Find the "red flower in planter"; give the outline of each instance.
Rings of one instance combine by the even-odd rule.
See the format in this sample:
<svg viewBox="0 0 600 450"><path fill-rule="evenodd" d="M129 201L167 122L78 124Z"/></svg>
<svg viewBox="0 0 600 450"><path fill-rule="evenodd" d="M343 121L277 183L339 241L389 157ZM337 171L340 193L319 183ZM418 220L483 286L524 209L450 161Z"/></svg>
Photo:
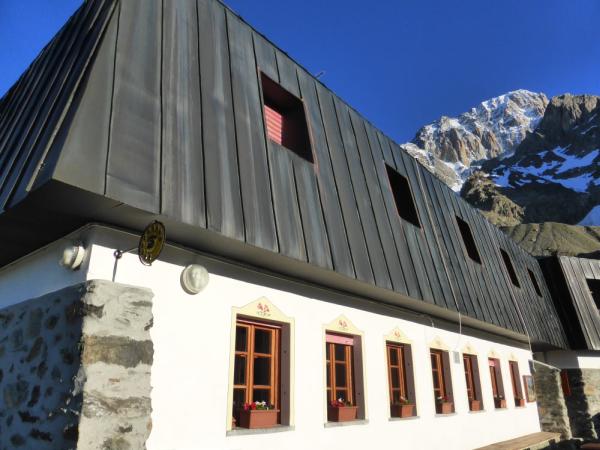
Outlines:
<svg viewBox="0 0 600 450"><path fill-rule="evenodd" d="M331 402L331 404L332 407L338 407L352 406L351 403L346 401L341 398L338 399Z"/></svg>
<svg viewBox="0 0 600 450"><path fill-rule="evenodd" d="M268 403L264 401L260 402L258 401L254 401L256 402L246 403L244 405L244 409L245 411L252 410L271 410L275 409L274 405L268 404Z"/></svg>

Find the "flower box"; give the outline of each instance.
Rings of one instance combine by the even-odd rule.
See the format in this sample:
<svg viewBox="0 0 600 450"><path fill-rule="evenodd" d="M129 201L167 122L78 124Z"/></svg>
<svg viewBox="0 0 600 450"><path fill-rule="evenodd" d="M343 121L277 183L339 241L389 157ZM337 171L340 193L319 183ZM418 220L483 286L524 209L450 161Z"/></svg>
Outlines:
<svg viewBox="0 0 600 450"><path fill-rule="evenodd" d="M506 408L506 400L503 398L494 398L494 400L495 408L500 409Z"/></svg>
<svg viewBox="0 0 600 450"><path fill-rule="evenodd" d="M436 404L436 413L439 414L449 414L453 413L453 402L439 402L437 403Z"/></svg>
<svg viewBox="0 0 600 450"><path fill-rule="evenodd" d="M352 421L357 419L357 406L328 406L328 421L333 422L337 422Z"/></svg>
<svg viewBox="0 0 600 450"><path fill-rule="evenodd" d="M237 426L250 429L265 428L270 428L277 425L278 413L280 411L275 409L263 410L258 409L254 410L248 409L250 410L241 410L239 413L239 422Z"/></svg>
<svg viewBox="0 0 600 450"><path fill-rule="evenodd" d="M521 398L515 398L515 406L518 407L524 407L525 405L525 399Z"/></svg>
<svg viewBox="0 0 600 450"><path fill-rule="evenodd" d="M415 404L391 404L391 417L413 417L415 414Z"/></svg>
<svg viewBox="0 0 600 450"><path fill-rule="evenodd" d="M481 409L481 401L477 400L471 400L469 403L470 412L471 411L480 411Z"/></svg>

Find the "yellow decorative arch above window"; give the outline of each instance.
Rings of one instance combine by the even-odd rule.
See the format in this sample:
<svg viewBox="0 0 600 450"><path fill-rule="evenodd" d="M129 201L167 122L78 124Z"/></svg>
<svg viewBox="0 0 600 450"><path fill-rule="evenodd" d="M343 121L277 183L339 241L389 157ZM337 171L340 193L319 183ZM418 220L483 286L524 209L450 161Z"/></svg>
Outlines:
<svg viewBox="0 0 600 450"><path fill-rule="evenodd" d="M449 348L447 344L438 336L436 336L433 341L430 342L429 345L430 348L435 349L446 351L449 351Z"/></svg>
<svg viewBox="0 0 600 450"><path fill-rule="evenodd" d="M500 359L500 354L496 351L493 349L491 349L488 354L488 358L499 359Z"/></svg>
<svg viewBox="0 0 600 450"><path fill-rule="evenodd" d="M399 327L396 327L393 329L386 335L384 337L386 341L399 343L404 344L411 344L412 342Z"/></svg>
<svg viewBox="0 0 600 450"><path fill-rule="evenodd" d="M293 321L293 319L287 316L268 299L265 297L261 297L256 300L240 308L234 307L233 310L234 314L257 318L265 320L270 320L289 323Z"/></svg>
<svg viewBox="0 0 600 450"><path fill-rule="evenodd" d="M476 350L471 344L472 343L467 343L462 349L462 353L464 354L473 355L477 355L477 351Z"/></svg>
<svg viewBox="0 0 600 450"><path fill-rule="evenodd" d="M350 334L355 335L363 335L363 332L358 329L346 316L341 315L324 326L325 330L334 332Z"/></svg>

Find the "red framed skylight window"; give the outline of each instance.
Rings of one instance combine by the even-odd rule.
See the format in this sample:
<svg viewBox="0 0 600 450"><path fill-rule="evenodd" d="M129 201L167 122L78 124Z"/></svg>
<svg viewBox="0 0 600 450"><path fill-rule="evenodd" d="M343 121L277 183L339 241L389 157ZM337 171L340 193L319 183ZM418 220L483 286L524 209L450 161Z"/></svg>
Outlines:
<svg viewBox="0 0 600 450"><path fill-rule="evenodd" d="M265 129L268 140L291 151L308 162L313 163L314 161L303 102L267 76L261 72L261 84L263 97Z"/></svg>

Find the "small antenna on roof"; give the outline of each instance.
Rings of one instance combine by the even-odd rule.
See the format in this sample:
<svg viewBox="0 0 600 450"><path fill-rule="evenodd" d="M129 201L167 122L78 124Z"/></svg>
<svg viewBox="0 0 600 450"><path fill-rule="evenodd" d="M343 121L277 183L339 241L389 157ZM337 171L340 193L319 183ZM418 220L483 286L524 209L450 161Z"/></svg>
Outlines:
<svg viewBox="0 0 600 450"><path fill-rule="evenodd" d="M327 73L323 70L319 72L315 75L316 80L317 79L320 79L322 76L326 74Z"/></svg>

